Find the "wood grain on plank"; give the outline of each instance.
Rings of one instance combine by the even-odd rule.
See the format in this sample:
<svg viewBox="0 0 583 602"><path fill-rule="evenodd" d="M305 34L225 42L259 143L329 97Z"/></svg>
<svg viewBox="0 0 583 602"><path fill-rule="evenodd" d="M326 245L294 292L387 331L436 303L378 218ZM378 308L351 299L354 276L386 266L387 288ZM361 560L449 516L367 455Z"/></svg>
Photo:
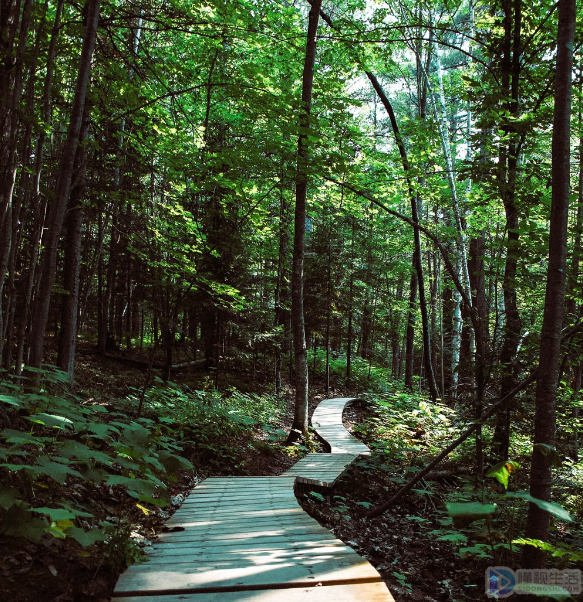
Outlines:
<svg viewBox="0 0 583 602"><path fill-rule="evenodd" d="M125 597L117 598L116 602L288 602L292 601L297 602L395 602L385 584L381 583L366 583L358 584L322 586L322 585L306 588L242 591L228 591L224 592L153 596Z"/></svg>

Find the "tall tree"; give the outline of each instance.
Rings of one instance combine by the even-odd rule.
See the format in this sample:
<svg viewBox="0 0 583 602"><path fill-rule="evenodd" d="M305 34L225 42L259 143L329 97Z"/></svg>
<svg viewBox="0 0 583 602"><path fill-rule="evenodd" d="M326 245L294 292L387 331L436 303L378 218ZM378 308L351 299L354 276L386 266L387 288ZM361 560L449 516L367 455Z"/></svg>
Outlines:
<svg viewBox="0 0 583 602"><path fill-rule="evenodd" d="M30 355L28 365L39 369L43 360L45 335L48 320L52 289L56 273L58 245L70 193L76 152L81 130L92 60L96 39L100 8L100 0L86 0L86 24L68 130L60 162L54 198L51 207L47 232L43 238L44 248L39 293L36 300L30 336Z"/></svg>
<svg viewBox="0 0 583 602"><path fill-rule="evenodd" d="M314 0L310 8L302 83L302 104L300 110L297 161L296 192L294 226L294 239L292 273L292 326L295 361L295 404L294 417L290 438L293 439L298 432L304 435L308 433L308 369L304 315L304 288L303 277L305 250L306 214L306 206L310 156L309 133L316 50L316 37L322 1Z"/></svg>
<svg viewBox="0 0 583 602"><path fill-rule="evenodd" d="M535 428L530 479L530 494L536 498L550 502L552 481L550 448L555 445L556 399L558 385L566 274L568 214L570 190L570 128L572 85L573 48L576 19L576 0L559 0L559 21L557 39L557 49L552 147L552 195L550 220L549 251L544 312L540 341L539 365L537 378L536 397ZM530 502L527 522L526 537L545 541L548 537L550 513ZM524 563L527 568L544 566L545 552L532 546L526 546L524 550Z"/></svg>

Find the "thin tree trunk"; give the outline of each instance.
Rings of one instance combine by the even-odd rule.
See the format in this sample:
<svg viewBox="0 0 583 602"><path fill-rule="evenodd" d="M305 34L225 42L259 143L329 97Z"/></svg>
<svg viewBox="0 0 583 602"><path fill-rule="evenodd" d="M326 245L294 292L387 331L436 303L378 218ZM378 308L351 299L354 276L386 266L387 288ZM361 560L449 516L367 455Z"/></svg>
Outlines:
<svg viewBox="0 0 583 602"><path fill-rule="evenodd" d="M420 307L422 319L422 323L424 347L425 371L431 399L436 401L438 394L431 358L431 339L429 319L425 293L424 274L421 253L421 241L419 227L419 214L417 198L414 192L410 178L410 167L405 146L396 119L392 106L376 77L367 70L366 75L376 91L388 114L401 158L402 164L407 180L411 209L411 218L414 225L414 241L415 249L414 262L417 275Z"/></svg>
<svg viewBox="0 0 583 602"><path fill-rule="evenodd" d="M5 328L4 319L3 290L13 242L13 194L17 169L18 138L17 133L20 120L19 103L23 87L26 45L30 23L32 0L25 0L20 16L20 2L2 1L0 13L0 79L0 106L2 106L2 115L0 119L0 366L2 361ZM15 41L18 41L15 54L13 56Z"/></svg>
<svg viewBox="0 0 583 602"><path fill-rule="evenodd" d="M67 136L60 163L56 186L55 197L51 208L50 223L44 241L44 250L39 295L35 304L30 340L30 351L29 366L40 369L44 354L44 341L48 320L52 288L56 271L58 244L69 196L76 151L81 128L99 17L100 0L87 0L87 21L73 103Z"/></svg>
<svg viewBox="0 0 583 602"><path fill-rule="evenodd" d="M539 370L537 378L534 443L530 479L530 494L536 498L550 502L552 478L551 456L543 446L553 447L555 442L556 404L560 358L561 334L565 296L566 264L568 232L568 215L570 188L570 124L572 81L573 47L576 16L576 0L559 0L559 22L557 42L557 59L555 75L555 96L552 147L552 192L549 243L549 257L543 322L541 330ZM546 541L548 537L550 514L535 504L530 503L527 520L526 537ZM532 546L525 546L523 560L526 568L545 566L545 552Z"/></svg>
<svg viewBox="0 0 583 602"><path fill-rule="evenodd" d="M305 249L305 230L309 156L309 137L311 104L316 50L316 36L322 0L314 0L309 15L309 19L302 86L302 106L299 125L300 131L298 139L295 220L292 277L292 324L295 360L295 409L290 440L296 438L297 434L307 435L308 429L308 371L303 302L304 291L303 286L303 272Z"/></svg>
<svg viewBox="0 0 583 602"><path fill-rule="evenodd" d="M507 120L502 129L509 139L508 143L501 143L499 165L498 182L506 216L507 244L507 251L503 282L503 292L505 309L504 338L499 360L503 373L501 383L501 395L512 389L516 378L516 355L520 339L521 323L517 300L516 281L519 253L519 214L516 202L516 182L519 150L515 126ZM518 111L519 80L521 67L520 60L521 0L503 0L502 4L504 12L504 38L502 64L502 94L506 98L505 107L511 116L515 116ZM494 435L494 447L499 459L508 459L510 436L510 409L506 407L497 415L497 423Z"/></svg>
<svg viewBox="0 0 583 602"><path fill-rule="evenodd" d="M83 146L77 148L77 159L76 182L71 194L66 222L66 236L63 275L63 288L65 292L62 303L61 314L61 329L59 335L58 347L57 366L68 373L69 382L73 383L74 377L74 368L78 326L79 304L79 280L81 265L81 243L84 212L82 201L85 188L85 175L87 164L87 146L82 144L88 133L88 123L87 120L80 141Z"/></svg>

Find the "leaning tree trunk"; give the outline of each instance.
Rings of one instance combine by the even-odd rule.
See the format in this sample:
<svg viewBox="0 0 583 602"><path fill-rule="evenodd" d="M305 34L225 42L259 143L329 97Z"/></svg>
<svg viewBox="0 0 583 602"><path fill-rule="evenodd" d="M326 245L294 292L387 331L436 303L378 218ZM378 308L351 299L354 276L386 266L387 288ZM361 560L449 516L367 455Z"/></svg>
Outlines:
<svg viewBox="0 0 583 602"><path fill-rule="evenodd" d="M309 137L311 104L316 50L316 36L322 0L314 0L310 10L302 85L302 106L299 125L300 129L298 140L294 243L292 273L292 325L295 361L295 406L294 419L290 436L293 441L298 432L305 435L308 431L308 370L303 301L303 270L305 250L305 229L309 155Z"/></svg>
<svg viewBox="0 0 583 602"><path fill-rule="evenodd" d="M40 369L44 353L44 341L49 314L51 296L56 270L58 245L70 192L73 169L78 141L81 129L93 53L95 45L100 5L100 0L87 0L87 23L83 43L72 109L67 135L59 167L54 200L51 209L51 217L46 236L43 240L44 248L39 294L35 305L30 338L30 351L29 366Z"/></svg>
<svg viewBox="0 0 583 602"><path fill-rule="evenodd" d="M438 393L431 358L431 339L429 319L425 294L424 273L422 263L422 252L420 232L419 227L418 202L412 186L410 175L410 166L404 142L400 132L392 106L382 87L373 73L367 70L366 75L373 86L388 114L399 151L403 168L407 179L411 208L411 218L414 225L414 267L417 275L419 295L419 302L421 313L423 334L425 369L431 399L435 401L438 397Z"/></svg>
<svg viewBox="0 0 583 602"><path fill-rule="evenodd" d="M556 396L559 377L561 330L565 297L568 215L570 187L570 125L573 53L576 13L576 0L559 0L559 19L557 60L555 76L555 98L552 145L552 193L549 240L549 257L544 312L540 343L540 356L536 394L535 431L530 480L530 492L533 497L547 501L551 499L551 454L543 453L555 444ZM545 541L548 537L550 514L535 504L530 503L527 522L526 537ZM524 549L524 565L528 568L544 566L545 556L543 550L527 545Z"/></svg>

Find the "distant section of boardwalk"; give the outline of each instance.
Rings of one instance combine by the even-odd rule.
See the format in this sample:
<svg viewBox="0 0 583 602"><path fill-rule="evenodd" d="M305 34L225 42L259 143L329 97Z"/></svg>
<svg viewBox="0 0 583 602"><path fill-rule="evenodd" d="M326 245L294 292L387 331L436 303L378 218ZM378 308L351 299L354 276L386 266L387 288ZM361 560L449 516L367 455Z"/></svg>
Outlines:
<svg viewBox="0 0 583 602"><path fill-rule="evenodd" d="M368 448L349 434L342 425L342 410L353 398L325 399L314 412L312 423L319 435L329 443L332 454L309 454L283 475L276 477L211 477L197 486L167 523L167 530L150 550L148 562L134 565L121 575L114 592L114 602L296 602L395 602L379 574L368 562L303 511L294 494L294 484L298 482L324 487L331 486L354 459L369 452Z"/></svg>

